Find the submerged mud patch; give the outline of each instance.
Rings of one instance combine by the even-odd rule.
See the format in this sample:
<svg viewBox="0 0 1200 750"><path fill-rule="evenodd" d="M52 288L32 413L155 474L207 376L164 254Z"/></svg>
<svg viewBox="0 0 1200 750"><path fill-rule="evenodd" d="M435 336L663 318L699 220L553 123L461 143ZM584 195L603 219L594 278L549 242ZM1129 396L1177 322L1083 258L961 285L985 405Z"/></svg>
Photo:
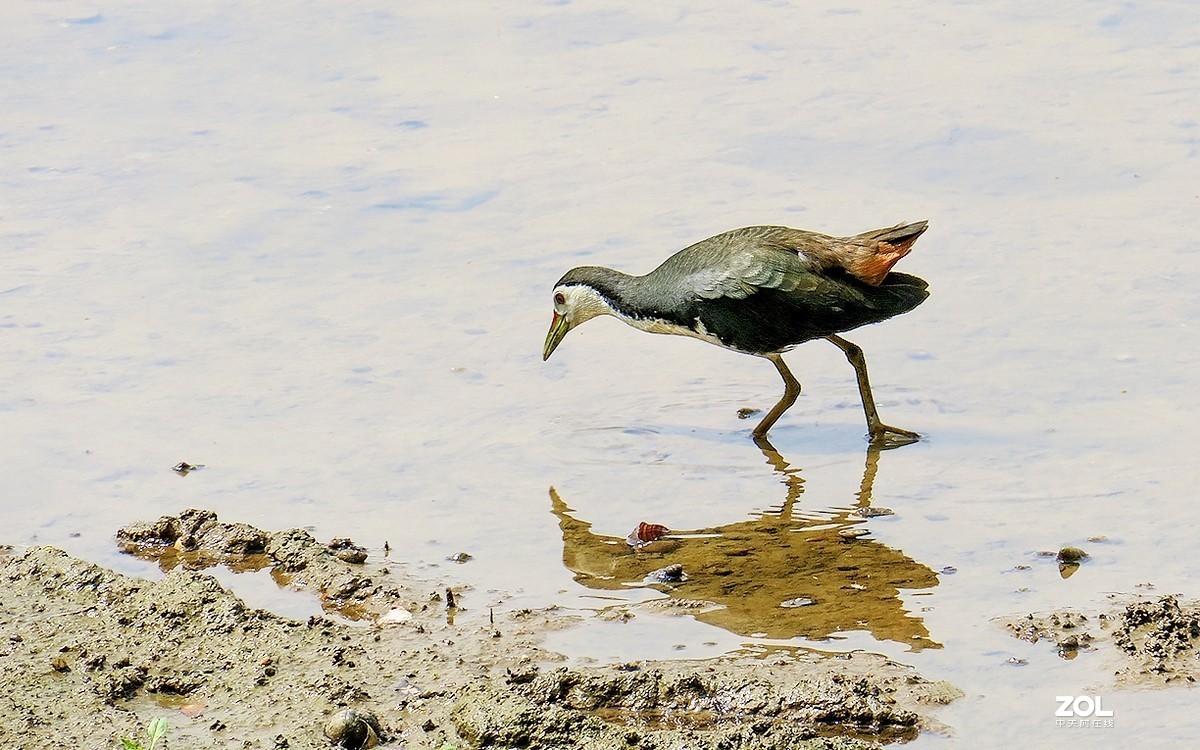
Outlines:
<svg viewBox="0 0 1200 750"><path fill-rule="evenodd" d="M1064 610L1043 614L1031 614L1005 621L1005 625L1015 637L1034 643L1049 641L1063 658L1073 658L1081 652L1097 652L1113 663L1115 683L1119 686L1144 687L1195 683L1200 672L1200 602L1180 602L1175 595L1117 600L1110 611L1085 613L1071 610Z"/></svg>
<svg viewBox="0 0 1200 750"><path fill-rule="evenodd" d="M678 661L570 669L553 667L561 658L538 645L547 631L569 626L576 618L553 609L504 611L470 601L471 592L455 592L468 605L449 617L440 582L414 581L372 563L348 562L331 547L298 530L269 533L241 524L223 524L205 510L123 528L122 546L165 563L166 577L155 582L122 575L49 548L32 548L0 561L0 653L6 668L0 676L0 734L15 747L67 746L110 749L120 737L135 737L151 718L167 717L171 747L327 748L329 721L340 715L375 715L382 745L412 748L620 747L669 748L862 748L912 737L923 728L934 728L931 711L959 695L951 685L927 681L910 668L870 653L831 655L800 651L702 661ZM316 617L301 623L248 607L209 575L188 568L218 563L238 567L251 560L280 572L276 579L337 601L337 612L350 600L364 620Z"/></svg>

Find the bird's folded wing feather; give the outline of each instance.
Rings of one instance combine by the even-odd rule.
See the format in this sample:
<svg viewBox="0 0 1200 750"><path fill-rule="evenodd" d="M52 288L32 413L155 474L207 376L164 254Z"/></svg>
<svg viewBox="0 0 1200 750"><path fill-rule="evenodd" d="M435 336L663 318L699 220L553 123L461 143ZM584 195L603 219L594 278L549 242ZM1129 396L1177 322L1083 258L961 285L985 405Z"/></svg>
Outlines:
<svg viewBox="0 0 1200 750"><path fill-rule="evenodd" d="M688 282L698 297L709 299L724 297L735 299L744 299L760 289L776 289L784 292L816 290L822 281L810 262L799 255L793 249L760 245L750 249L727 256L722 267L711 267L699 269L688 277Z"/></svg>

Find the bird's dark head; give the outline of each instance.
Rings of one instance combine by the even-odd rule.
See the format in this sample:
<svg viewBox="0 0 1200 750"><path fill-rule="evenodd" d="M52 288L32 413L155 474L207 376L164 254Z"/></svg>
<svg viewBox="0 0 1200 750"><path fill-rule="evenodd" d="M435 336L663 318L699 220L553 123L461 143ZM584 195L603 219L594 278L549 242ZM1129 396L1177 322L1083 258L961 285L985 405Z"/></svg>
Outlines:
<svg viewBox="0 0 1200 750"><path fill-rule="evenodd" d="M597 267L581 267L570 270L553 288L553 316L551 325L544 344L543 361L547 360L568 332L584 322L600 315L613 314L612 306L591 279L597 271L612 271Z"/></svg>

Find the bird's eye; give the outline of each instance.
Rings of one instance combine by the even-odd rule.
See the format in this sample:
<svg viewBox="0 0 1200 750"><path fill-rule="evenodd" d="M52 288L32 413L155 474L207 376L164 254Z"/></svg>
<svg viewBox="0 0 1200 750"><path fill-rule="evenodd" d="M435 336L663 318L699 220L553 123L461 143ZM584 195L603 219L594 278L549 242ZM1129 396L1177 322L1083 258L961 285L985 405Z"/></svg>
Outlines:
<svg viewBox="0 0 1200 750"><path fill-rule="evenodd" d="M565 296L561 292L554 294L554 301L556 305L561 305L565 304Z"/></svg>

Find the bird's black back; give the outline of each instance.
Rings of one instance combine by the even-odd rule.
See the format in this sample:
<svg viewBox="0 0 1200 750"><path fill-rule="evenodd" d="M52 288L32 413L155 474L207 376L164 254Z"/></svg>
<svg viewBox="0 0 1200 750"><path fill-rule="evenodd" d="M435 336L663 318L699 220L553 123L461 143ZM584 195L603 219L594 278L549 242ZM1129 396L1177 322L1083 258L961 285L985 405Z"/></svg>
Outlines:
<svg viewBox="0 0 1200 750"><path fill-rule="evenodd" d="M890 273L878 287L860 281L839 269L822 272L817 288L788 291L763 287L743 298L720 297L713 299L694 299L683 317L698 319L705 329L728 347L752 354L780 352L806 341L851 330L865 325L882 321L913 309L928 297L927 283L918 277L896 272Z"/></svg>

